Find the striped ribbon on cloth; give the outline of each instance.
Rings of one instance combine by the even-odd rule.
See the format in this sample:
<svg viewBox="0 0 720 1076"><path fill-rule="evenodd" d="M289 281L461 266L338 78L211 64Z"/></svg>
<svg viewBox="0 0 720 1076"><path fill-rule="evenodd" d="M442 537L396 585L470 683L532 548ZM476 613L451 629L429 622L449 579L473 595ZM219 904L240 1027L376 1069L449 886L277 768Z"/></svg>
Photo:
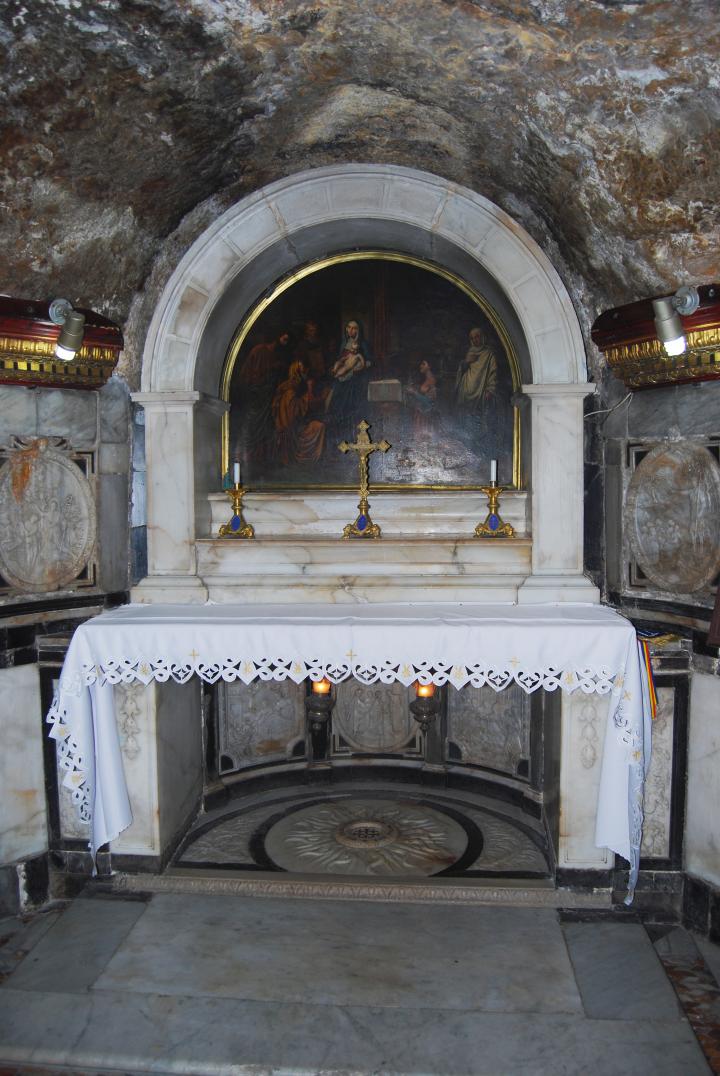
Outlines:
<svg viewBox="0 0 720 1076"><path fill-rule="evenodd" d="M652 667L649 645L646 639L639 638L640 650L645 669L647 680L647 685L652 719L656 719L657 707L657 698Z"/></svg>

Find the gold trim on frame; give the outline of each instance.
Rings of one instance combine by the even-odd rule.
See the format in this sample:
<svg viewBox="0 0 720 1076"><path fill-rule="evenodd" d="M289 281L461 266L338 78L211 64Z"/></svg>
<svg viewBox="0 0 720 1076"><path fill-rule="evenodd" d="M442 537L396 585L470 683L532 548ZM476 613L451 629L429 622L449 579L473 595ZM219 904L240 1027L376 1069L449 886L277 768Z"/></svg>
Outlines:
<svg viewBox="0 0 720 1076"><path fill-rule="evenodd" d="M221 399L228 403L230 388L234 366L245 339L257 320L278 297L299 281L314 273L338 264L367 260L382 260L407 264L436 274L454 285L476 303L491 322L503 345L510 365L513 392L519 392L521 385L519 363L503 322L487 301L460 277L446 269L426 260L397 252L367 250L329 256L309 263L285 277L266 295L259 301L244 320L232 341L224 366L221 387ZM441 491L479 491L481 485L461 486L388 483L375 487L374 493L436 490ZM512 490L521 489L521 423L519 406L513 405L513 469ZM227 410L222 418L221 453L220 466L222 475L226 474L230 466L229 451L230 416ZM350 485L327 485L319 484L302 487L308 491L319 490L351 491L357 487ZM281 484L267 484L259 492L273 492L297 488Z"/></svg>

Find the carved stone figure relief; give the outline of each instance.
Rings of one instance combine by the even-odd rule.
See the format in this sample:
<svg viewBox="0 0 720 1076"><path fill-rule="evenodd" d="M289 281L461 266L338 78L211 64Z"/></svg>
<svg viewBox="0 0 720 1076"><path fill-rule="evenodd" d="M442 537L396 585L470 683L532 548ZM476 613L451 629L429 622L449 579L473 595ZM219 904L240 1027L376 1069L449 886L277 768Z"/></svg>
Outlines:
<svg viewBox="0 0 720 1076"><path fill-rule="evenodd" d="M679 441L657 446L639 462L629 485L625 507L625 525L631 549L643 573L660 589L677 593L693 593L709 585L720 569L720 466L706 447L687 441Z"/></svg>
<svg viewBox="0 0 720 1076"><path fill-rule="evenodd" d="M141 753L139 719L141 715L141 709L138 699L138 684L123 685L117 684L114 689L116 717L122 754L127 759L133 762Z"/></svg>
<svg viewBox="0 0 720 1076"><path fill-rule="evenodd" d="M657 688L658 707L652 730L652 750L650 766L645 785L643 838L641 848L641 856L666 859L670 853L671 791L672 772L674 717L674 688Z"/></svg>
<svg viewBox="0 0 720 1076"><path fill-rule="evenodd" d="M355 751L379 753L393 753L405 750L418 735L418 727L408 708L408 689L397 683L390 685L379 684L365 685L353 679L338 685L336 705L333 712L332 723L334 738L340 737Z"/></svg>
<svg viewBox="0 0 720 1076"><path fill-rule="evenodd" d="M96 534L95 503L90 484L67 452L67 443L59 439L29 439L15 438L9 456L0 471L0 573L13 587L30 592L53 591L68 585L84 570L93 552Z"/></svg>
<svg viewBox="0 0 720 1076"><path fill-rule="evenodd" d="M469 685L458 691L448 691L448 738L460 749L462 762L486 767L516 775L520 761L530 756L530 699L520 687L515 685L497 693L490 687L476 688Z"/></svg>
<svg viewBox="0 0 720 1076"><path fill-rule="evenodd" d="M219 685L218 693L218 768L221 773L230 772L248 765L271 762L289 757L295 744L304 736L305 719L304 704L304 686L289 682L258 681L247 685L237 682Z"/></svg>
<svg viewBox="0 0 720 1076"><path fill-rule="evenodd" d="M580 731L579 742L580 761L584 769L592 769L597 761L598 757L598 750L600 745L599 726L601 716L594 697L582 701L575 717Z"/></svg>

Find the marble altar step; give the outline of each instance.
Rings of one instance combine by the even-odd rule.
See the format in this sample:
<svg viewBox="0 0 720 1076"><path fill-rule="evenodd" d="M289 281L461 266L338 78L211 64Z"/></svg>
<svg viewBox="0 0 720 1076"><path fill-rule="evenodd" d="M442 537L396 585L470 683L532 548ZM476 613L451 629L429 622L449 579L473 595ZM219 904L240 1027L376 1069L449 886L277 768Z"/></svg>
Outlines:
<svg viewBox="0 0 720 1076"><path fill-rule="evenodd" d="M207 588L210 600L222 602L293 601L413 601L516 602L519 588L531 572L532 542L528 539L480 540L429 534L425 536L407 535L383 538L380 542L344 541L335 537L267 538L244 542L204 539L196 541L198 574Z"/></svg>
<svg viewBox="0 0 720 1076"><path fill-rule="evenodd" d="M465 905L493 905L507 907L538 907L564 909L609 910L612 905L612 889L601 889L585 892L556 887L551 879L538 879L529 884L525 879L422 879L369 880L365 878L318 879L317 875L292 874L288 875L257 871L208 870L171 867L162 874L118 872L95 883L97 887L110 889L114 893L175 893L325 900L343 900L386 903Z"/></svg>

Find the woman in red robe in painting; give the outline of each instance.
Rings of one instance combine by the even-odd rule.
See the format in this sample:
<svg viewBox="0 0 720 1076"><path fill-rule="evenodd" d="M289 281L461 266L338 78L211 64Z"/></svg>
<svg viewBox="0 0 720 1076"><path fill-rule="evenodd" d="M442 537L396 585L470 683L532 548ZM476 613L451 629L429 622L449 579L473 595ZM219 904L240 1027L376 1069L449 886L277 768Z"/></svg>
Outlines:
<svg viewBox="0 0 720 1076"><path fill-rule="evenodd" d="M276 459L281 464L318 462L322 455L325 437L325 423L312 415L324 407L324 397L315 395L314 382L307 377L307 370L302 360L296 360L290 366L287 379L277 387L272 403L272 412L275 425Z"/></svg>

